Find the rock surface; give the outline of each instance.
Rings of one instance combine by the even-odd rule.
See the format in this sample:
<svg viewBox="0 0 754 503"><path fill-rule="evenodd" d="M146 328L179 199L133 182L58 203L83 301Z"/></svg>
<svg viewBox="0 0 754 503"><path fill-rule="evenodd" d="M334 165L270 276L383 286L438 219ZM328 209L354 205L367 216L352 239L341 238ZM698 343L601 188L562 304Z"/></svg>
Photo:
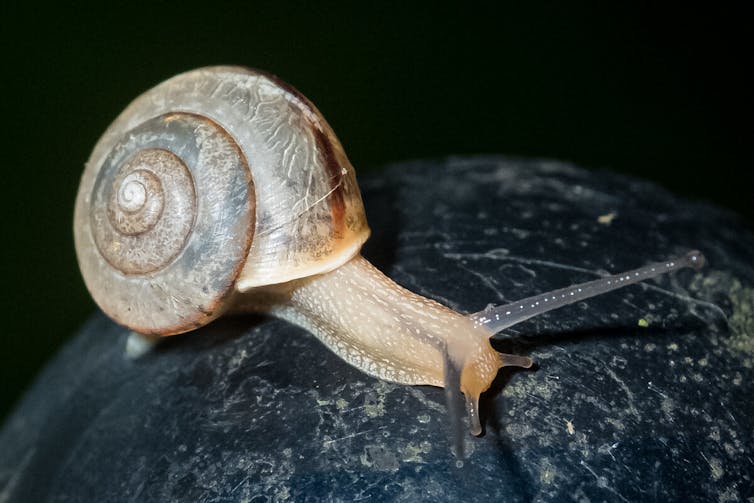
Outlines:
<svg viewBox="0 0 754 503"><path fill-rule="evenodd" d="M651 184L605 172L592 173L561 163L485 158L395 164L383 177L362 180L362 190L373 234L363 254L403 286L465 312L594 278L603 270L618 272L698 248L707 255L709 266L699 273L689 270L555 311L514 327L496 346L535 357L538 370L501 372L497 383L484 397L485 435L467 440L470 457L460 464L451 454L442 389L403 386L372 379L338 359L308 333L277 319L252 316L221 320L196 332L167 339L148 355L132 361L123 355L128 332L97 313L47 367L0 431L0 503L38 501L270 501L287 500L622 501L666 500L751 501L754 496L754 309L753 236L735 216L703 204L684 201Z"/></svg>

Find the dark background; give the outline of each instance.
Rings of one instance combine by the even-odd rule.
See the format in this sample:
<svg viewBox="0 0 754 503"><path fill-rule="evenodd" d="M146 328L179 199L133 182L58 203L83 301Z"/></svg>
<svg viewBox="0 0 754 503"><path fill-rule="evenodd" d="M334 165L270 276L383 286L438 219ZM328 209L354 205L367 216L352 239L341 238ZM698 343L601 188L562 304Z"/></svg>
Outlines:
<svg viewBox="0 0 754 503"><path fill-rule="evenodd" d="M731 208L752 223L751 188L745 176L752 165L751 133L752 87L751 18L731 7L699 7L640 4L593 6L534 2L518 5L439 7L433 4L319 7L280 3L227 4L186 1L174 5L158 2L123 9L110 5L98 7L0 7L4 69L2 79L2 201L3 205L2 292L5 320L0 335L0 421L46 360L95 308L80 278L74 252L71 225L74 200L80 174L91 149L110 121L138 94L173 74L204 65L227 63L247 65L269 70L296 86L318 106L337 133L359 174L377 171L384 163L403 159L477 153L498 153L569 160L590 168L615 170L654 180L677 193Z"/></svg>

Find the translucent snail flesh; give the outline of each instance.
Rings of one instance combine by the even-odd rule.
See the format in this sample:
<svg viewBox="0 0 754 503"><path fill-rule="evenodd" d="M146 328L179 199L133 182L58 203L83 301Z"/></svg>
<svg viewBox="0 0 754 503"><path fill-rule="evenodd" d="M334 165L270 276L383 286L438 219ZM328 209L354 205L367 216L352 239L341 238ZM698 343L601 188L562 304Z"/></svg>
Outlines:
<svg viewBox="0 0 754 503"><path fill-rule="evenodd" d="M503 366L531 367L531 358L497 353L488 342L491 335L529 317L682 267L701 267L705 258L697 251L680 258L545 294L466 316L400 287L362 258L359 251L369 232L354 171L332 129L312 103L292 87L261 71L237 67L209 67L181 74L156 86L132 102L103 134L86 165L78 192L74 220L75 243L82 275L95 301L111 319L144 335L169 335L193 330L226 313L242 311L267 312L307 328L340 357L370 375L404 384L424 384L445 387L449 396L463 392L472 434L481 433L477 402Z"/></svg>

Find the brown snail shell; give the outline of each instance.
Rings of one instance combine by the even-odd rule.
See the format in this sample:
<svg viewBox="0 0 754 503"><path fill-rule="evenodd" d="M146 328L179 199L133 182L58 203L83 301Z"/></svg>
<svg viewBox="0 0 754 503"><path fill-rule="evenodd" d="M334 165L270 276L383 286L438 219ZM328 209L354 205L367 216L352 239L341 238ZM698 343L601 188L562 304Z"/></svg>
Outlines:
<svg viewBox="0 0 754 503"><path fill-rule="evenodd" d="M166 335L191 330L211 321L227 310L234 293L334 270L357 254L369 232L354 171L333 131L316 108L292 87L265 73L241 67L210 67L187 72L161 83L132 102L107 129L94 148L83 175L77 197L74 221L77 256L87 287L98 305L114 320L140 333Z"/></svg>

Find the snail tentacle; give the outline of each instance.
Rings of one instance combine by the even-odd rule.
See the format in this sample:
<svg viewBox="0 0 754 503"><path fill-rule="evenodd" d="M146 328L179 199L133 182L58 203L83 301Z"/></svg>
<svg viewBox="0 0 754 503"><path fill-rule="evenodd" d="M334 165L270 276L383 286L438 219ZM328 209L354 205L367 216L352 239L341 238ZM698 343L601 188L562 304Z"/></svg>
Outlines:
<svg viewBox="0 0 754 503"><path fill-rule="evenodd" d="M480 326L484 327L492 334L496 333L537 315L562 307L670 272L685 268L691 268L698 270L705 265L706 259L700 251L693 250L682 256L662 262L653 263L639 268L618 274L606 276L599 279L582 283L515 301L504 305L490 306L481 311L469 315L470 319Z"/></svg>

